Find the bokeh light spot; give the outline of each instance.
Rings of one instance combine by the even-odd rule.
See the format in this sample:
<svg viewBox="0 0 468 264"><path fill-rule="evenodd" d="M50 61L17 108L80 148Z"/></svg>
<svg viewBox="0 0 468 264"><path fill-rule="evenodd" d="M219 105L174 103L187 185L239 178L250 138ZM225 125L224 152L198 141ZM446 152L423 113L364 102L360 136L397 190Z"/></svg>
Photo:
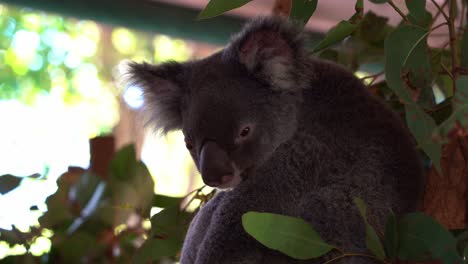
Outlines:
<svg viewBox="0 0 468 264"><path fill-rule="evenodd" d="M142 107L144 102L143 96L143 92L141 88L133 85L126 88L123 94L123 98L125 102L129 107L133 109L137 109Z"/></svg>
<svg viewBox="0 0 468 264"><path fill-rule="evenodd" d="M135 52L136 48L136 38L134 34L128 30L123 28L118 28L112 31L112 43L116 50L120 53L126 55L130 54Z"/></svg>

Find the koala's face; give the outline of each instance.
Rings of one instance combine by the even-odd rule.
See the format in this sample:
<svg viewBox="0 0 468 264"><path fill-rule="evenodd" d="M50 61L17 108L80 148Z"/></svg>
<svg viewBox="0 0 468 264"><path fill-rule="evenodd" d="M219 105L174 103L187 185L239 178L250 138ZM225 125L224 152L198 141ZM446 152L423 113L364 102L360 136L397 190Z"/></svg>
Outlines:
<svg viewBox="0 0 468 264"><path fill-rule="evenodd" d="M127 75L131 83L141 86L145 92L145 105L155 127L165 132L181 128L185 136L186 144L204 181L208 185L221 188L233 187L271 157L277 147L291 137L296 129L297 114L301 97L300 71L301 60L304 56L299 33L290 25L279 19L266 19L253 22L223 50L203 60L185 63L170 62L160 65L129 63Z"/></svg>
<svg viewBox="0 0 468 264"><path fill-rule="evenodd" d="M188 79L189 89L182 111L182 130L185 136L186 145L192 156L206 184L222 188L234 187L241 181L241 177L248 177L248 173L263 164L280 144L289 138L295 130L296 124L296 105L297 97L294 92L274 91L267 83L263 83L251 75L240 64L223 62L219 55L214 55L208 59L192 64L192 78Z"/></svg>

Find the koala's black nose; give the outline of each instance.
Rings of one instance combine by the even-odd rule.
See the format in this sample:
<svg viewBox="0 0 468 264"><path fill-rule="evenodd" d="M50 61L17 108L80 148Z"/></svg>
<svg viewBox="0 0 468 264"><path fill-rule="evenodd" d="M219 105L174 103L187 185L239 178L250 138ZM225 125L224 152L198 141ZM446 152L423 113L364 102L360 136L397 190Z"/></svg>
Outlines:
<svg viewBox="0 0 468 264"><path fill-rule="evenodd" d="M229 175L233 175L233 169L228 155L226 151L221 148L216 142L212 141L206 141L202 146L200 153L199 164L199 168L204 182L208 185L214 187L221 185L223 182L223 176Z"/></svg>

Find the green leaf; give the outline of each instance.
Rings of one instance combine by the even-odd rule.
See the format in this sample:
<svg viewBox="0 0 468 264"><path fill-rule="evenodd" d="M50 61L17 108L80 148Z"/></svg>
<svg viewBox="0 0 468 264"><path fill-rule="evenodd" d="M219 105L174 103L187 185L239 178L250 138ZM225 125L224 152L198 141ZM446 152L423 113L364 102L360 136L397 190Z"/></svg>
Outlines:
<svg viewBox="0 0 468 264"><path fill-rule="evenodd" d="M26 176L15 176L10 174L0 175L0 194L4 194L9 192L19 186L19 185L23 178L29 178L36 179L41 177L41 175L37 173L34 174Z"/></svg>
<svg viewBox="0 0 468 264"><path fill-rule="evenodd" d="M457 83L457 90L452 100L453 106L453 111L452 115L435 130L437 134L443 138L447 137L456 136L459 132L463 133L463 129L464 130L468 124L468 76L463 75L458 78Z"/></svg>
<svg viewBox="0 0 468 264"><path fill-rule="evenodd" d="M415 138L417 142L419 147L425 152L432 161L436 169L441 173L441 168L440 163L442 147L440 142L433 139L433 132L437 126L433 118L422 110L417 104L414 103L405 105L406 120L408 127Z"/></svg>
<svg viewBox="0 0 468 264"><path fill-rule="evenodd" d="M375 4L383 4L387 2L389 0L371 0L369 1Z"/></svg>
<svg viewBox="0 0 468 264"><path fill-rule="evenodd" d="M9 175L4 175L0 176L0 194L4 194L9 192L19 186L20 182L21 182L22 178L18 177L8 174Z"/></svg>
<svg viewBox="0 0 468 264"><path fill-rule="evenodd" d="M355 6L355 12L358 13L363 14L364 6L363 0L357 0Z"/></svg>
<svg viewBox="0 0 468 264"><path fill-rule="evenodd" d="M165 240L148 238L144 243L138 250L133 260L133 263L151 263L164 257L175 257L177 253L181 250L182 244L180 241L176 240L170 238Z"/></svg>
<svg viewBox="0 0 468 264"><path fill-rule="evenodd" d="M149 217L154 195L154 183L150 173L144 163L140 161L132 161L130 166L132 167L132 175L123 179L115 177L111 177L108 182L107 189L111 197L111 203L107 210L100 214L105 219L109 219L109 216L112 216L112 224L116 225L121 224L126 222L130 214L137 213L143 217ZM126 171L124 167L122 171Z"/></svg>
<svg viewBox="0 0 468 264"><path fill-rule="evenodd" d="M358 37L364 41L371 44L376 45L378 44L383 46L383 41L388 34L390 30L387 24L388 18L376 15L376 14L370 11L367 12L357 28ZM379 57L382 57L380 50Z"/></svg>
<svg viewBox="0 0 468 264"><path fill-rule="evenodd" d="M12 226L12 230L8 230L0 228L0 241L4 241L8 243L10 246L26 244L33 236L31 233L24 233L19 230L14 226Z"/></svg>
<svg viewBox="0 0 468 264"><path fill-rule="evenodd" d="M431 23L432 21L432 17L431 13L428 12L425 7L426 5L426 0L405 0L409 13L407 17L411 23L415 24L416 25L424 27L428 27Z"/></svg>
<svg viewBox="0 0 468 264"><path fill-rule="evenodd" d="M440 173L441 146L440 142L435 142L432 137L432 132L436 128L436 124L432 117L424 112L411 98L407 82L411 83L411 86L418 85L422 85L416 89L429 89L427 77L432 71L428 57L426 40L428 31L419 27L408 25L402 25L389 35L385 41L385 57L386 61L385 68L386 79L389 86L406 105L405 109L406 113L406 121L410 130L415 138L418 144L431 159ZM405 82L402 78L402 76L409 76Z"/></svg>
<svg viewBox="0 0 468 264"><path fill-rule="evenodd" d="M57 246L61 256L64 259L65 263L76 263L76 260L80 259L87 255L92 251L96 249L97 243L97 239L94 234L92 234L85 232L77 232L72 235L62 240L53 246Z"/></svg>
<svg viewBox="0 0 468 264"><path fill-rule="evenodd" d="M355 7L355 13L349 20L349 21L351 24L355 24L359 23L362 19L364 15L364 5L363 0L356 0Z"/></svg>
<svg viewBox="0 0 468 264"><path fill-rule="evenodd" d="M11 255L1 259L2 264L32 264L43 263L39 260L42 260L38 257L36 257L28 253L29 254L19 255Z"/></svg>
<svg viewBox="0 0 468 264"><path fill-rule="evenodd" d="M137 162L136 157L136 153L135 148L133 144L124 147L117 151L111 161L110 166L111 177L117 179L122 180L126 180L134 176L136 172Z"/></svg>
<svg viewBox="0 0 468 264"><path fill-rule="evenodd" d="M420 94L417 99L418 104L427 109L432 109L435 105L435 100L432 86L436 75L433 74L433 68L429 54L429 51L426 43L428 32L419 38L408 53L403 65L401 72L402 76L406 79L405 82L406 87Z"/></svg>
<svg viewBox="0 0 468 264"><path fill-rule="evenodd" d="M407 87L401 77L402 75L402 70L412 50L422 42L420 41L427 36L427 30L417 27L409 25L402 25L388 35L385 41L385 74L388 85L402 101L406 104L413 102Z"/></svg>
<svg viewBox="0 0 468 264"><path fill-rule="evenodd" d="M80 177L77 183L73 188L75 193L76 193L74 201L78 203L81 208L85 207L89 200L93 195L97 186L101 181L100 177L96 175L89 172L84 172Z"/></svg>
<svg viewBox="0 0 468 264"><path fill-rule="evenodd" d="M186 212L180 210L178 206L174 206L165 209L160 212L156 214L151 218L151 222L152 226L151 233L152 237L160 237L165 239L169 237L173 237L178 239L182 242L188 227L190 221L190 215Z"/></svg>
<svg viewBox="0 0 468 264"><path fill-rule="evenodd" d="M456 240L451 233L433 219L419 212L407 214L400 220L398 225L399 241L399 246L398 257L402 260L414 261L439 260L446 264L463 263L457 252L456 247Z"/></svg>
<svg viewBox="0 0 468 264"><path fill-rule="evenodd" d="M205 19L210 18L221 15L222 14L233 9L235 9L244 5L251 1L252 0L210 0L210 1L206 7L198 14L197 19Z"/></svg>
<svg viewBox="0 0 468 264"><path fill-rule="evenodd" d="M363 219L365 224L366 234L366 245L367 247L378 259L383 260L385 259L385 252L383 248L382 244L374 228L368 223L366 211L367 211L367 207L365 203L361 198L355 197L353 200L357 207Z"/></svg>
<svg viewBox="0 0 468 264"><path fill-rule="evenodd" d="M249 212L242 216L242 223L245 231L261 243L269 248L279 251L293 258L302 260L320 257L330 251L333 247L322 240L319 235L311 226L311 225L302 219L293 217L269 213Z"/></svg>
<svg viewBox="0 0 468 264"><path fill-rule="evenodd" d="M306 24L315 11L317 6L317 0L292 0L292 4L290 13L289 18L297 21L304 25Z"/></svg>
<svg viewBox="0 0 468 264"><path fill-rule="evenodd" d="M341 22L330 30L325 37L318 45L313 48L313 52L317 52L330 46L342 40L348 36L352 33L353 33L356 28L356 25L351 23L347 21L341 21Z"/></svg>
<svg viewBox="0 0 468 264"><path fill-rule="evenodd" d="M185 197L174 197L157 194L153 196L153 201L152 205L156 207L165 208L176 206L180 204L184 198Z"/></svg>
<svg viewBox="0 0 468 264"><path fill-rule="evenodd" d="M385 247L387 255L391 260L395 260L398 254L398 242L399 238L398 229L398 223L396 217L392 212L387 220L385 229L384 242Z"/></svg>
<svg viewBox="0 0 468 264"><path fill-rule="evenodd" d="M460 45L461 55L461 59L460 64L461 62L461 67L468 67L468 25L466 25L464 29L464 32L461 39Z"/></svg>

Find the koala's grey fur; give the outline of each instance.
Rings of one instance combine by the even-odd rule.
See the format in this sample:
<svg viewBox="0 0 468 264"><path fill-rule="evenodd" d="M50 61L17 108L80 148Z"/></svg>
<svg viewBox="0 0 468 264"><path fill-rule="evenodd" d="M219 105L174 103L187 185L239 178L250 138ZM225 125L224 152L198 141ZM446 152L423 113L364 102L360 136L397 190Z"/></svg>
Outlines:
<svg viewBox="0 0 468 264"><path fill-rule="evenodd" d="M191 155L200 170L201 150L205 141L209 140L234 164L242 171L242 182L230 191L221 192L203 207L192 222L185 240L181 260L181 264L241 263L320 263L331 257L333 253L323 258L305 261L297 261L262 245L247 234L241 224L241 216L247 211L256 211L278 213L302 218L311 223L325 241L349 252L366 252L364 224L353 202L353 197L360 197L367 203L371 222L381 231L391 208L398 215L416 209L422 189L422 168L411 139L400 119L379 100L371 95L363 84L348 71L338 65L313 58L308 54L301 34L295 26L278 18L261 18L253 21L223 50L207 58L182 64L171 62L159 66L130 63L127 76L131 83L141 85L145 91L145 99L156 128L165 132L180 128L192 146ZM371 259L355 257L343 259L333 263L374 263ZM247 140L239 141L238 130L246 124L253 130Z"/></svg>

